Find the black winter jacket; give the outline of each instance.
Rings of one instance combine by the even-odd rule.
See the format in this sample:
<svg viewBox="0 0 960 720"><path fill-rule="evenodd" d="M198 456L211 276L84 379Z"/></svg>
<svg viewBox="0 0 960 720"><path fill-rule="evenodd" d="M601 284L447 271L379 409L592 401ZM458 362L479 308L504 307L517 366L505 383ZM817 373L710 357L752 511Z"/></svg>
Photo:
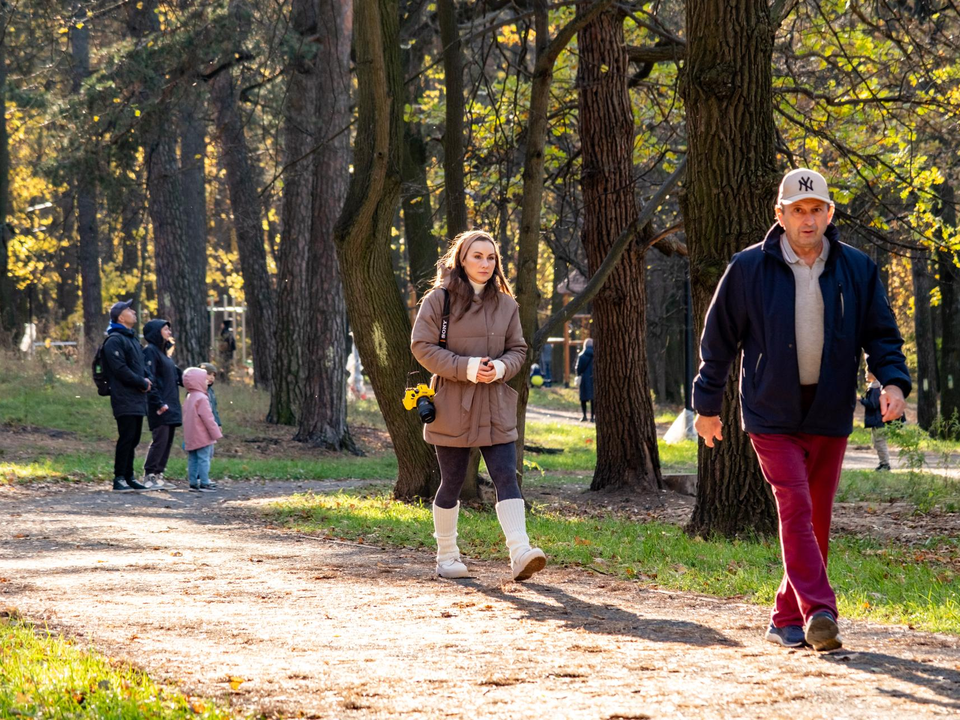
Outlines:
<svg viewBox="0 0 960 720"><path fill-rule="evenodd" d="M864 420L864 424L866 428L872 428L885 427L880 410L880 400L881 388L877 387L868 388L866 394L859 401L865 407Z"/></svg>
<svg viewBox="0 0 960 720"><path fill-rule="evenodd" d="M795 278L782 254L780 243L782 228L775 224L764 241L735 254L721 279L707 314L701 342L701 366L694 384L693 402L696 412L706 416L719 416L729 369L739 355L742 360L739 386L743 428L750 433L807 433L838 437L851 434L861 351L868 353L868 367L884 386L897 385L907 397L912 386L902 349L903 342L873 261L862 252L840 241L838 228L831 224L824 233L831 249L819 281L824 304L824 343L820 375L814 402L806 416L802 414L795 326Z"/></svg>
<svg viewBox="0 0 960 720"><path fill-rule="evenodd" d="M170 323L161 319L155 319L147 322L144 327L143 334L148 343L143 349L143 357L147 376L151 379L153 386L148 395L148 410L147 414L148 424L151 430L164 425L178 426L182 424L182 412L178 386L182 386L182 371L164 351L165 342L161 333L162 328ZM156 413L165 404L169 407L161 416Z"/></svg>
<svg viewBox="0 0 960 720"><path fill-rule="evenodd" d="M142 350L136 335L132 329L111 327L108 331L103 353L105 368L105 373L109 383L111 394L111 404L114 416L144 416L146 412L146 391L148 384L144 368Z"/></svg>

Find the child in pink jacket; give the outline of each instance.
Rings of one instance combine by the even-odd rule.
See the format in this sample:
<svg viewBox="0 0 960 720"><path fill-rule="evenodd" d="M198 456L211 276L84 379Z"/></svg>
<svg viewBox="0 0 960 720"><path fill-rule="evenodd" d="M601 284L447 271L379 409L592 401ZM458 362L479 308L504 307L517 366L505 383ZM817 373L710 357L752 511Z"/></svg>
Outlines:
<svg viewBox="0 0 960 720"><path fill-rule="evenodd" d="M223 435L214 417L207 394L207 372L200 368L192 367L183 372L183 384L189 393L183 405L183 420L184 446L188 453L188 480L190 489L201 492L213 492L216 485L209 480L209 471L215 442Z"/></svg>

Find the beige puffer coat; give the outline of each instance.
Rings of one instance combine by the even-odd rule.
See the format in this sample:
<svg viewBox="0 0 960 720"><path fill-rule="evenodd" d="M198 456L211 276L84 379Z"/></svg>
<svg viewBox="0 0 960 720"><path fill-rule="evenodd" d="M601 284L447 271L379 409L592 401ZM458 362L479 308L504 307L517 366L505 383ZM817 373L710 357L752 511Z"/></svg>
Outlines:
<svg viewBox="0 0 960 720"><path fill-rule="evenodd" d="M507 294L500 294L498 304L475 297L467 312L460 318L451 310L446 350L439 346L440 327L445 293L435 289L424 298L412 332L411 347L413 354L422 365L436 376L436 420L424 426L424 440L435 445L457 447L481 447L517 441L518 435L516 424L518 393L505 383L520 371L526 355L527 347L522 335L517 302ZM466 377L470 357L486 357L504 362L504 377L491 383L473 383Z"/></svg>

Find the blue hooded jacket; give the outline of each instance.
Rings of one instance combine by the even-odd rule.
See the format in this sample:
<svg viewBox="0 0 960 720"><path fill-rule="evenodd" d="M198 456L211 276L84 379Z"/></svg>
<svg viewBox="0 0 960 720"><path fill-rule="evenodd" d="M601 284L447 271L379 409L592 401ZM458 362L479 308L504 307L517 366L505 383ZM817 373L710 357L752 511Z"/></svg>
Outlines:
<svg viewBox="0 0 960 720"><path fill-rule="evenodd" d="M817 391L808 414L802 414L795 326L795 276L783 257L779 241L784 230L778 223L768 232L765 240L734 255L719 283L707 313L701 343L701 365L693 388L694 409L704 416L719 416L728 373L738 354L742 359L739 388L743 429L751 433L804 433L844 437L852 432L853 415L857 400L858 368L863 350L868 354L868 367L883 386L897 385L907 397L912 386L902 349L903 342L874 263L866 254L840 241L838 229L831 223L824 234L831 248L819 282L824 304L824 345Z"/></svg>

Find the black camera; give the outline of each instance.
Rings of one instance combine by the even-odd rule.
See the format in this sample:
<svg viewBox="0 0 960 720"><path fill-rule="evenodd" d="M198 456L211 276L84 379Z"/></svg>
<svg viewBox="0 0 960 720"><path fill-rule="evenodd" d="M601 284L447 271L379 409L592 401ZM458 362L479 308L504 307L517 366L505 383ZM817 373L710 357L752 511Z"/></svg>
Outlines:
<svg viewBox="0 0 960 720"><path fill-rule="evenodd" d="M431 398L435 395L435 391L426 384L419 384L413 388L407 388L403 400L404 407L408 410L416 409L421 422L428 424L433 422L436 418L436 408Z"/></svg>

